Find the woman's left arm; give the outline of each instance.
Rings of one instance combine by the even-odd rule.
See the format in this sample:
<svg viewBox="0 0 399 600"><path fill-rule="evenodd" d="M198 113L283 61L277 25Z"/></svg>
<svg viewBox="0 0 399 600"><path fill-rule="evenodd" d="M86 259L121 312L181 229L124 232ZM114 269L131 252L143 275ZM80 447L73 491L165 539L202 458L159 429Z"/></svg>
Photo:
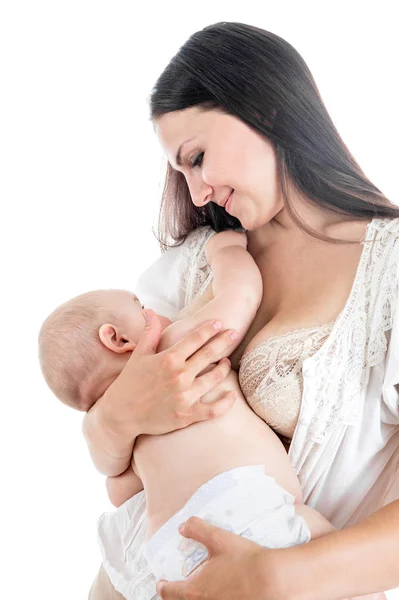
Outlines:
<svg viewBox="0 0 399 600"><path fill-rule="evenodd" d="M359 523L353 526L317 539L303 546L286 549L289 565L282 566L291 576L301 592L310 592L309 599L332 600L385 591L399 586L399 570L398 566L399 548L399 499L387 505ZM292 599L301 597L293 590ZM291 560L288 553L292 553Z"/></svg>
<svg viewBox="0 0 399 600"><path fill-rule="evenodd" d="M303 545L282 549L266 549L238 536L213 526L197 518L189 518L181 534L201 542L208 548L209 558L191 575L184 582L158 583L157 589L163 600L185 600L205 597L210 600L247 600L254 598L264 600L337 600L385 591L399 586L399 501L394 501L352 527L332 533Z"/></svg>

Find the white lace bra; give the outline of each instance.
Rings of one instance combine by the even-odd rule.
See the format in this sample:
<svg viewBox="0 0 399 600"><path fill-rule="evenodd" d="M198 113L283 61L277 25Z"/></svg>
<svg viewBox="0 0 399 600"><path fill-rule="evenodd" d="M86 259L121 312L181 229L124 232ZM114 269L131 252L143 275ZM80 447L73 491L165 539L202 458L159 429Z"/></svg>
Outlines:
<svg viewBox="0 0 399 600"><path fill-rule="evenodd" d="M288 439L292 438L300 412L303 387L302 364L305 359L314 355L322 346L330 334L335 321L322 326L297 330L281 335L270 338L245 352L240 362L239 379L240 385L248 403L257 415L272 427L277 432Z"/></svg>

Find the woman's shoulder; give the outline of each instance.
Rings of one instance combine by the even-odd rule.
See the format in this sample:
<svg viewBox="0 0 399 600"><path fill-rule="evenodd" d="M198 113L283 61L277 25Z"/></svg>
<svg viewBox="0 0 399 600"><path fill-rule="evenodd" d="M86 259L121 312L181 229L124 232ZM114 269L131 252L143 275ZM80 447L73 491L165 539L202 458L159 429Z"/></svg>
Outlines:
<svg viewBox="0 0 399 600"><path fill-rule="evenodd" d="M363 323L367 349L366 353L368 366L373 366L379 363L384 358L387 346L386 341L386 332L392 329L394 322L397 318L399 283L399 219L374 219L368 231L368 238L364 242L371 244L366 248L368 252L363 278L363 293L359 295L359 299L356 310L353 311L351 324L353 328ZM366 319L362 319L361 315L366 315Z"/></svg>
<svg viewBox="0 0 399 600"><path fill-rule="evenodd" d="M380 271L385 272L389 271L395 272L399 263L399 218L385 218L383 219L374 219L365 237L364 243L371 243L371 249L370 258L374 268L374 277Z"/></svg>
<svg viewBox="0 0 399 600"><path fill-rule="evenodd" d="M382 232L389 234L399 235L399 218L375 218L372 222L377 229Z"/></svg>
<svg viewBox="0 0 399 600"><path fill-rule="evenodd" d="M390 280L389 287L392 283L396 284L399 276L399 218L374 218L368 227L363 242L366 246L366 251L368 256L366 273L366 283L370 286L377 286L381 292L381 282Z"/></svg>

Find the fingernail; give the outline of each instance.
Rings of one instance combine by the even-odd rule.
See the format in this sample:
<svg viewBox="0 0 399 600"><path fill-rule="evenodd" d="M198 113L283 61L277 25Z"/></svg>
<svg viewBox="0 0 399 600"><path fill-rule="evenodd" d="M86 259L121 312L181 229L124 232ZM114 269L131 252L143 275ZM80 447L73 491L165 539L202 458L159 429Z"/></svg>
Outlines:
<svg viewBox="0 0 399 600"><path fill-rule="evenodd" d="M222 323L219 321L214 321L213 325L216 330L220 330L222 327Z"/></svg>
<svg viewBox="0 0 399 600"><path fill-rule="evenodd" d="M146 311L144 309L142 312L142 315L144 319L146 326L148 323L148 316Z"/></svg>
<svg viewBox="0 0 399 600"><path fill-rule="evenodd" d="M180 524L178 528L179 532L182 534L184 533L185 523L186 522L184 522Z"/></svg>
<svg viewBox="0 0 399 600"><path fill-rule="evenodd" d="M236 331L232 331L231 333L230 331L230 336L233 341L237 340L238 338L238 333Z"/></svg>
<svg viewBox="0 0 399 600"><path fill-rule="evenodd" d="M158 594L162 592L164 590L165 584L164 582L158 582L157 587L156 585L156 590Z"/></svg>

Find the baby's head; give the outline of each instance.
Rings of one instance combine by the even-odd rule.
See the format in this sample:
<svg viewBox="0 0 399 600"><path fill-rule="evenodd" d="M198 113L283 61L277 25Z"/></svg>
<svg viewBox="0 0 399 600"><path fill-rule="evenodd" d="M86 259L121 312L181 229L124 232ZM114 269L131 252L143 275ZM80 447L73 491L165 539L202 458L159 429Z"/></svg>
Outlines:
<svg viewBox="0 0 399 600"><path fill-rule="evenodd" d="M136 294L123 290L97 290L80 295L56 308L43 323L39 335L39 358L44 377L51 390L64 403L78 410L87 411L102 395L120 373L139 341L144 329L143 308Z"/></svg>

